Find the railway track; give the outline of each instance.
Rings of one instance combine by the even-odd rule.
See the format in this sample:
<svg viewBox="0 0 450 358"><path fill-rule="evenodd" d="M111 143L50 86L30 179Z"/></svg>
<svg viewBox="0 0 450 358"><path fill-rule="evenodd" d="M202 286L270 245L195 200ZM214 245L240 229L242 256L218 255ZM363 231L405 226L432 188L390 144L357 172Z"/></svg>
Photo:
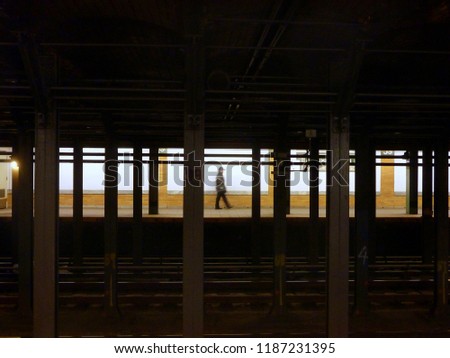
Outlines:
<svg viewBox="0 0 450 358"><path fill-rule="evenodd" d="M247 258L207 258L205 262L205 304L270 304L272 300L272 263L270 258L263 258L257 265ZM130 259L120 259L118 267L118 295L120 303L144 305L182 304L182 264L180 258L146 258L141 265L133 265ZM369 265L369 301L378 303L399 301L398 302L430 303L433 298L433 266L424 264L416 257L390 257L377 260L375 264ZM59 264L59 301L61 305L94 304L103 304L104 285L103 280L103 264L100 258L87 258L82 266L73 266L67 258L62 258ZM290 258L287 260L286 273L287 301L292 304L323 304L326 299L326 273L324 259L316 265L308 264L305 258ZM17 268L8 263L8 258L0 258L0 305L13 305L17 303L18 287L18 279ZM350 265L350 297L353 293L353 265Z"/></svg>

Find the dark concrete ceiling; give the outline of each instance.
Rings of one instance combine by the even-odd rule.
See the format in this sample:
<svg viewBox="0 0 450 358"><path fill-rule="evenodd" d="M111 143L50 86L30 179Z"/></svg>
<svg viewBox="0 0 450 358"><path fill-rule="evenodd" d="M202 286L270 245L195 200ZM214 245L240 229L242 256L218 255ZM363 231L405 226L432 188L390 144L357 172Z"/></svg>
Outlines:
<svg viewBox="0 0 450 358"><path fill-rule="evenodd" d="M363 128L369 128L373 136L386 143L417 143L417 140L447 133L450 113L450 0L426 1L422 0L384 1L265 0L215 1L204 1L206 74L206 146L248 146L253 140L267 146L273 144L280 122L287 123L287 137L291 145L298 146L305 142L304 129L316 128L324 135L327 117L342 110L350 115L352 133L357 134ZM24 35L33 40L40 55L56 56L58 63L58 81L49 88L50 96L55 99L60 117L61 141L69 144L73 138L83 138L87 143L102 142L106 120L120 141L129 142L137 140L168 146L182 146L185 90L185 65L186 43L184 2L171 0L106 0L80 1L70 0L36 1L0 0L0 138L4 143L12 140L20 123L34 121L35 101L32 83L21 55L19 40Z"/></svg>

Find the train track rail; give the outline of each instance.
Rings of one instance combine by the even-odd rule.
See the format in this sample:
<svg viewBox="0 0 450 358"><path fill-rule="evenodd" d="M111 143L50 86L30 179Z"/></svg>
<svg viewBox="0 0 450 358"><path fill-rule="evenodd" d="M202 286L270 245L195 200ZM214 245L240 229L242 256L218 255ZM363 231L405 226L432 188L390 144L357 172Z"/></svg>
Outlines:
<svg viewBox="0 0 450 358"><path fill-rule="evenodd" d="M205 304L270 304L272 300L272 262L270 258L263 258L257 264L248 258L205 258ZM146 258L141 265L133 265L130 259L120 259L118 267L118 292L119 302L127 304L150 305L173 304L177 305L182 303L182 264L180 258ZM430 303L433 298L433 266L429 264L422 264L418 257L390 257L380 259L369 266L369 301L374 302L401 302ZM77 266L70 264L70 260L63 258L59 264L59 301L61 305L93 304L102 305L104 297L103 264L100 258L88 258L83 265ZM293 304L324 304L326 299L326 272L324 259L315 265L308 264L305 258L288 258L287 263L287 302ZM0 305L13 305L17 303L18 289L18 280L17 267L7 263L9 258L0 258ZM351 297L353 290L353 266L351 262L349 280Z"/></svg>

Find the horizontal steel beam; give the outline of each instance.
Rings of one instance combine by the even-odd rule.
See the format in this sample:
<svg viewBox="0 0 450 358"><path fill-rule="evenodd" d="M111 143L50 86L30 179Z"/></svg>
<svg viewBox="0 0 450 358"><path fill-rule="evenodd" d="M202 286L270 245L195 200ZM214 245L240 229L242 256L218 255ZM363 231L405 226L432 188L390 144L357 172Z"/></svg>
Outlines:
<svg viewBox="0 0 450 358"><path fill-rule="evenodd" d="M100 87L78 86L57 86L49 88L52 91L64 91L65 94L68 91L77 92L75 91L98 92L120 92L143 93L176 93L181 94L185 93L185 89L177 88L143 88L121 87ZM278 91L237 89L229 89L227 90L206 90L206 94L237 94L274 95L299 96L336 96L337 92L321 91L290 91L282 90ZM363 97L409 98L450 99L450 93L412 93L360 92L356 92L354 96ZM288 83L260 83L254 82L245 84L238 82L234 84L250 86L269 86L274 87L299 86L302 84ZM31 86L25 86L21 85L17 86L12 85L10 86L2 85L0 89L13 91L20 90L31 90ZM28 98L32 96L28 95L22 95L16 94L8 95L2 94L0 98L9 98L13 96L16 98ZM408 105L414 105L409 102Z"/></svg>
<svg viewBox="0 0 450 358"><path fill-rule="evenodd" d="M168 44L146 43L101 43L65 42L44 42L39 45L46 47L104 47L108 48L110 47L114 48L118 47L137 48L185 48L187 45L179 44Z"/></svg>

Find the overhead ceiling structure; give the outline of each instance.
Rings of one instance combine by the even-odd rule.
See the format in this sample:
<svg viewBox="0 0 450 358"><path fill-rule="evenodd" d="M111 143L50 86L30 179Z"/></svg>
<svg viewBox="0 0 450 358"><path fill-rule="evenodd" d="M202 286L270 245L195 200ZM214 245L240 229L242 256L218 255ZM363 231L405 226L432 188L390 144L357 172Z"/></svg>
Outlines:
<svg viewBox="0 0 450 358"><path fill-rule="evenodd" d="M205 138L207 147L247 147L252 141L268 147L273 145L280 122L284 122L289 146L298 147L306 143L306 129L318 129L321 136L326 134L326 118L337 113L349 116L353 136L366 127L381 145L392 146L398 143L408 143L448 132L450 112L450 0L402 0L398 1L372 0L347 1L243 0L212 1L205 1L204 14L206 103ZM29 44L42 56L54 56L58 62L57 81L46 90L55 101L60 121L61 145L71 145L74 138L82 138L87 145L102 145L106 128L113 131L123 145L136 141L156 143L165 147L183 145L186 66L186 38L182 0L106 0L86 1L64 0L33 1L3 0L0 5L0 139L2 145L11 145L21 123L34 121L37 98L23 54L24 43Z"/></svg>

